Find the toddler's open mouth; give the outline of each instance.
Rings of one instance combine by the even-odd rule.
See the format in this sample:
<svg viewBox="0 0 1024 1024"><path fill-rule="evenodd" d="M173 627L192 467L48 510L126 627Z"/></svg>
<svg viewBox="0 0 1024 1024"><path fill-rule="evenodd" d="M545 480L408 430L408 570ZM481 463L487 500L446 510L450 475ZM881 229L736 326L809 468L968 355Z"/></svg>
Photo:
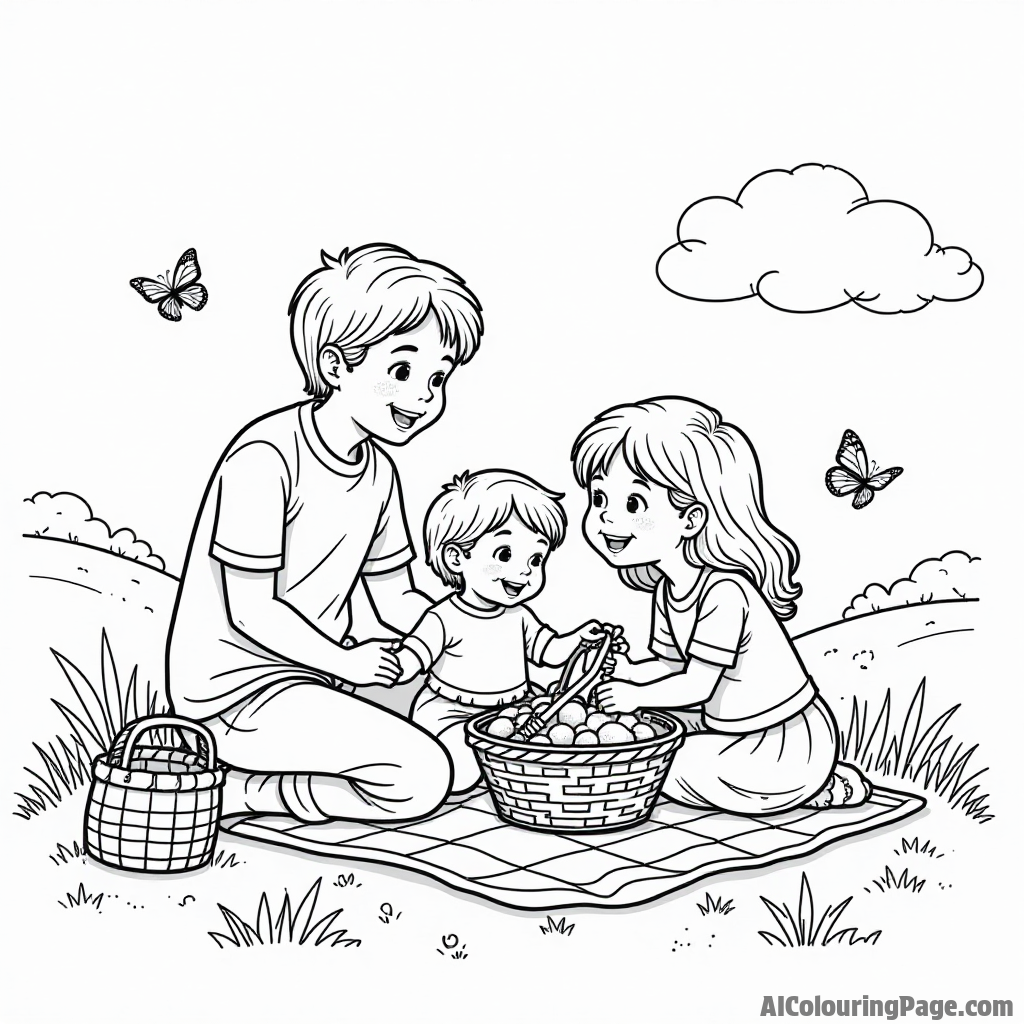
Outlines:
<svg viewBox="0 0 1024 1024"><path fill-rule="evenodd" d="M623 536L618 536L601 533L608 549L611 553L618 553L624 550L627 545L634 539L633 535Z"/></svg>
<svg viewBox="0 0 1024 1024"><path fill-rule="evenodd" d="M393 404L388 403L393 420L401 430L408 430L412 428L416 422L424 414L420 413L414 413L401 409Z"/></svg>
<svg viewBox="0 0 1024 1024"><path fill-rule="evenodd" d="M512 598L519 596L526 584L516 584L506 580L501 580L502 585L508 597L514 597Z"/></svg>

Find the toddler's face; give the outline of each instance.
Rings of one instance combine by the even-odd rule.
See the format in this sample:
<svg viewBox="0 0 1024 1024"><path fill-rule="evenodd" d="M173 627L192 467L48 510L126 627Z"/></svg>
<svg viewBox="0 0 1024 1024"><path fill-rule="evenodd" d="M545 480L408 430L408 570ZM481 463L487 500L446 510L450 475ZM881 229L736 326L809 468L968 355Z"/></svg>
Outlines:
<svg viewBox="0 0 1024 1024"><path fill-rule="evenodd" d="M584 534L589 544L611 565L620 568L656 563L668 556L679 543L681 535L679 511L669 503L669 489L645 481L633 474L620 454L615 454L605 474L595 475L590 484L589 492L590 500L583 524Z"/></svg>
<svg viewBox="0 0 1024 1024"><path fill-rule="evenodd" d="M545 565L550 549L549 541L514 517L495 530L480 537L471 550L470 557L463 560L462 573L466 590L488 603L504 607L516 606L534 597L543 589L545 581Z"/></svg>
<svg viewBox="0 0 1024 1024"><path fill-rule="evenodd" d="M390 338L368 349L364 361L349 374L342 372L341 395L354 421L371 435L390 444L403 445L441 416L445 407L445 386L454 368L455 349L442 343L440 329L435 317L429 316L420 327L407 333Z"/></svg>

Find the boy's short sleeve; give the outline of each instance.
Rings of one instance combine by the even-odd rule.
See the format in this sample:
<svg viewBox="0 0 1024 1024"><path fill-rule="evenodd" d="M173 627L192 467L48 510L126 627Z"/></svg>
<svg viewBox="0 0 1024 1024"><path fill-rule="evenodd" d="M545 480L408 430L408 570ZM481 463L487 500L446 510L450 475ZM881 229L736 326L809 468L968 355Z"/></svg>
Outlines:
<svg viewBox="0 0 1024 1024"><path fill-rule="evenodd" d="M390 572L414 561L415 553L410 538L398 477L389 459L381 453L377 453L378 465L391 477L387 497L382 507L377 527L362 569L364 574L380 574Z"/></svg>
<svg viewBox="0 0 1024 1024"><path fill-rule="evenodd" d="M210 555L224 564L249 571L270 572L283 568L285 520L290 485L287 467L281 454L275 446L264 440L243 445L226 457L218 474L216 515L213 528Z"/></svg>
<svg viewBox="0 0 1024 1024"><path fill-rule="evenodd" d="M427 672L440 657L450 643L443 619L432 607L424 613L414 628L403 640L403 644L413 652L422 665L423 671Z"/></svg>
<svg viewBox="0 0 1024 1024"><path fill-rule="evenodd" d="M649 649L656 657L672 661L684 661L683 656L671 631L666 604L666 578L662 577L657 583L652 604L652 622Z"/></svg>
<svg viewBox="0 0 1024 1024"><path fill-rule="evenodd" d="M524 648L525 656L530 663L539 666L543 664L542 659L544 652L552 638L556 635L552 628L542 623L531 609L521 605Z"/></svg>
<svg viewBox="0 0 1024 1024"><path fill-rule="evenodd" d="M726 580L714 584L707 589L699 604L696 624L687 649L687 654L704 662L724 667L734 667L745 628L748 609L747 599L741 587L736 582Z"/></svg>

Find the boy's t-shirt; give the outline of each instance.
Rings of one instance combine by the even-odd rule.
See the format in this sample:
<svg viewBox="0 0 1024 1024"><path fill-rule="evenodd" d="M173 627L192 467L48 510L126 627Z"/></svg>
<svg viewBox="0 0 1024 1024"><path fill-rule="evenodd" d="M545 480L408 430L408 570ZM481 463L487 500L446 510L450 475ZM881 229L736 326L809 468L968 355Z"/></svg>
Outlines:
<svg viewBox="0 0 1024 1024"><path fill-rule="evenodd" d="M168 683L173 708L197 720L212 717L270 684L290 679L317 678L333 685L337 682L319 670L293 664L236 631L231 623L225 601L224 567L276 574L276 594L325 635L340 643L351 625L350 594L360 575L390 572L415 558L405 520L398 478L392 460L370 440L363 441L354 464L340 459L327 448L313 424L313 402L305 402L254 421L233 441L219 463L202 504L184 570L168 646Z"/></svg>
<svg viewBox="0 0 1024 1024"><path fill-rule="evenodd" d="M527 606L519 605L486 611L473 607L456 595L449 595L427 610L404 642L414 653L428 673L427 686L448 699L472 705L494 705L508 703L525 695L528 688L526 663L540 664L544 650L555 634L551 628L543 624Z"/></svg>
<svg viewBox="0 0 1024 1024"><path fill-rule="evenodd" d="M818 693L790 639L759 590L743 574L705 569L693 589L681 599L672 594L665 576L659 580L655 590L650 651L658 657L683 662L692 658L724 668L723 674L703 708L704 722L715 731L745 733L765 729L781 722L807 707Z"/></svg>

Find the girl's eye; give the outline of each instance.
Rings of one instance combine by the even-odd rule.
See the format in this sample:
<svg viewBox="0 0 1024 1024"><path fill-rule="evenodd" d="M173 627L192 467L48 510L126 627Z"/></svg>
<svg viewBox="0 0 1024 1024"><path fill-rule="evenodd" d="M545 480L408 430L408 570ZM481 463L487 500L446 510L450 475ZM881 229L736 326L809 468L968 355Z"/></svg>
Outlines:
<svg viewBox="0 0 1024 1024"><path fill-rule="evenodd" d="M390 376L399 381L404 382L409 380L411 373L411 368L409 363L405 362L401 362L393 365L388 371Z"/></svg>
<svg viewBox="0 0 1024 1024"><path fill-rule="evenodd" d="M445 375L440 372L433 374L430 380L430 385L435 388L439 388L443 386L445 382Z"/></svg>
<svg viewBox="0 0 1024 1024"><path fill-rule="evenodd" d="M592 497L592 503L595 508L602 508L606 506L607 502L605 494L599 490L594 490Z"/></svg>
<svg viewBox="0 0 1024 1024"><path fill-rule="evenodd" d="M499 562L506 562L510 561L512 552L510 547L504 546L495 551L495 556Z"/></svg>
<svg viewBox="0 0 1024 1024"><path fill-rule="evenodd" d="M636 494L632 494L627 498L626 507L627 511L632 514L642 511L646 511L648 506L645 500L640 496Z"/></svg>
<svg viewBox="0 0 1024 1024"><path fill-rule="evenodd" d="M535 554L530 558L530 563L531 567L540 567L543 563L543 556L539 554Z"/></svg>

